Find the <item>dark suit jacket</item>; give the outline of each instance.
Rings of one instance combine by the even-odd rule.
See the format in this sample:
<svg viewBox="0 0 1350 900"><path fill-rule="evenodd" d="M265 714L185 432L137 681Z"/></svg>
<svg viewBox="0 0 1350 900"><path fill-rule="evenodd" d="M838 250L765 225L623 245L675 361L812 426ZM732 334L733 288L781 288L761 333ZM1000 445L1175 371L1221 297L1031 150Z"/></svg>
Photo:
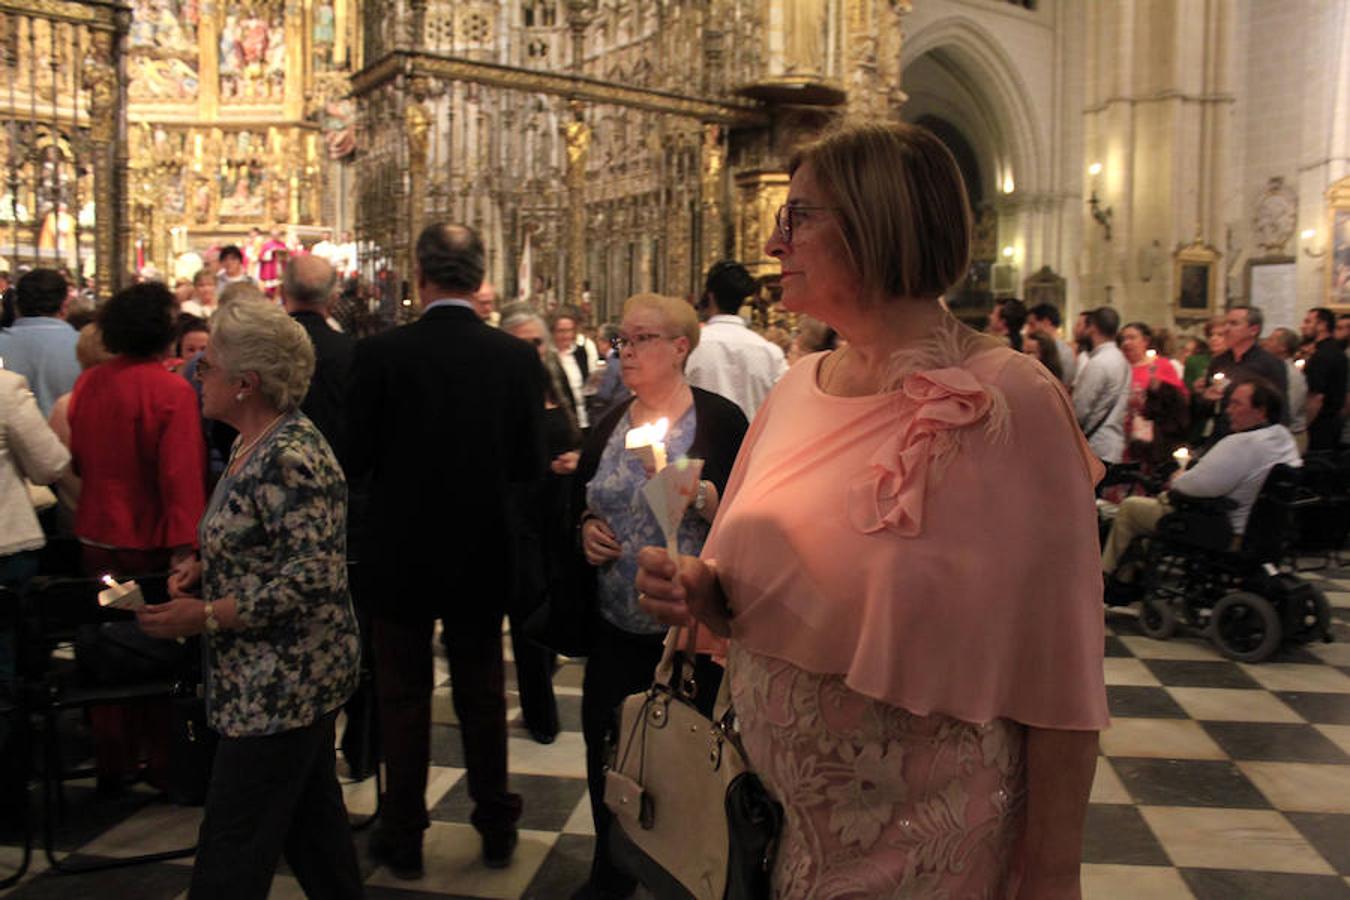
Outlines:
<svg viewBox="0 0 1350 900"><path fill-rule="evenodd" d="M446 615L462 618L478 611L489 614L502 611L513 542L508 513L509 485L542 477L547 468L542 435L543 394L542 371L536 351L527 343L485 325L470 308L442 307L428 311L419 321L358 342L352 376L350 435L346 463L349 479L371 474L370 544L380 592L373 604L377 616L404 622Z"/></svg>
<svg viewBox="0 0 1350 900"><path fill-rule="evenodd" d="M350 374L355 343L353 338L330 327L323 316L318 312L303 311L292 313L292 317L305 328L314 347L316 359L315 371L301 409L316 425L340 460L346 452Z"/></svg>

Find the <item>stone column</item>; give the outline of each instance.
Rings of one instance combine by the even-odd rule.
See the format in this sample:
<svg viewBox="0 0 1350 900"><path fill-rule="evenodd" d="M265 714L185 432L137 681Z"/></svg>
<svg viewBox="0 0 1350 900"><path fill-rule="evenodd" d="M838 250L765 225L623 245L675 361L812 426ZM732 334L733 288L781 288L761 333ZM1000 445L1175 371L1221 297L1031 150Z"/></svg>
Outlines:
<svg viewBox="0 0 1350 900"><path fill-rule="evenodd" d="M582 103L573 100L569 105L573 118L562 126L563 136L566 143L567 161L566 181L568 193L568 210L565 263L565 279L562 294L562 302L580 304L585 276L585 172L591 137L591 130L584 120Z"/></svg>

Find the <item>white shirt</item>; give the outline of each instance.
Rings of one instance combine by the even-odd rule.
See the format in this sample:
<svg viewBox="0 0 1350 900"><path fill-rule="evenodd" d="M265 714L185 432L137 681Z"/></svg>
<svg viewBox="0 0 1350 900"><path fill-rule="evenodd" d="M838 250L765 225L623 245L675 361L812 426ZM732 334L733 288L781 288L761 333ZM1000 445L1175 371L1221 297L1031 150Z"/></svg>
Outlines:
<svg viewBox="0 0 1350 900"><path fill-rule="evenodd" d="M1286 405L1290 431L1295 434L1304 433L1307 429L1306 404L1308 389L1306 378L1302 370L1289 360L1285 360L1287 383Z"/></svg>
<svg viewBox="0 0 1350 900"><path fill-rule="evenodd" d="M1302 460L1292 435L1283 425L1275 424L1230 434L1220 440L1188 470L1177 477L1170 488L1193 497L1229 497L1239 505L1228 513L1235 534L1243 533L1253 505L1271 469L1281 463L1301 468Z"/></svg>
<svg viewBox="0 0 1350 900"><path fill-rule="evenodd" d="M578 346L583 347L587 360L587 375L597 371L598 352L593 342L585 340L584 336L580 336L568 350L557 350L561 367L567 378L569 387L572 392L579 428L588 428L590 423L585 408L585 396L586 380L575 357L574 352Z"/></svg>
<svg viewBox="0 0 1350 900"><path fill-rule="evenodd" d="M721 395L735 402L751 421L774 385L788 368L781 348L752 331L739 315L713 315L702 329L698 345L690 354L686 368L686 379L692 385Z"/></svg>
<svg viewBox="0 0 1350 900"><path fill-rule="evenodd" d="M1121 460L1125 447L1124 423L1130 391L1131 367L1114 341L1105 341L1093 349L1086 362L1077 373L1073 395L1076 416L1081 429L1088 435L1089 448L1104 462L1116 463Z"/></svg>
<svg viewBox="0 0 1350 900"><path fill-rule="evenodd" d="M1073 348L1065 341L1055 338L1056 345L1062 369L1062 382L1067 386L1073 385L1077 361L1077 356Z"/></svg>

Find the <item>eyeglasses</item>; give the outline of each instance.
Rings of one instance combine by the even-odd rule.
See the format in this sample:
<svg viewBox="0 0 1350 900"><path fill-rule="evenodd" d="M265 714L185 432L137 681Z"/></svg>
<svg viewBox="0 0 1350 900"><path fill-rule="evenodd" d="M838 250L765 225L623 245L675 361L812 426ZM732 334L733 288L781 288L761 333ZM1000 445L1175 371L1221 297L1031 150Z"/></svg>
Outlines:
<svg viewBox="0 0 1350 900"><path fill-rule="evenodd" d="M631 346L635 351L639 351L644 347L657 340L671 340L675 339L664 335L653 333L639 333L631 336L617 335L610 344L616 353L622 353L625 348Z"/></svg>
<svg viewBox="0 0 1350 900"><path fill-rule="evenodd" d="M800 213L810 211L824 211L837 209L837 207L830 206L793 203L786 203L779 207L775 213L775 223L778 231L785 243L792 244L794 227L802 220Z"/></svg>

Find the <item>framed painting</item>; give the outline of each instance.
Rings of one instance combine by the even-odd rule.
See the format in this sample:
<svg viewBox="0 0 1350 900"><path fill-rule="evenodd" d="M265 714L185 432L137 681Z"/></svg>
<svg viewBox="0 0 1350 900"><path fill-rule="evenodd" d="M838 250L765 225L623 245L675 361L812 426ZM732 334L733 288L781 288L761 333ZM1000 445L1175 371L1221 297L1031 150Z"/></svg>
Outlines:
<svg viewBox="0 0 1350 900"><path fill-rule="evenodd" d="M1326 272L1326 291L1327 305L1334 307L1340 312L1350 312L1350 176L1333 184L1327 191L1329 245L1327 251L1330 257L1324 268Z"/></svg>
<svg viewBox="0 0 1350 900"><path fill-rule="evenodd" d="M1181 247L1174 253L1173 310L1175 318L1179 321L1192 321L1206 319L1218 312L1218 272L1217 265L1220 255L1212 246L1197 240L1192 244Z"/></svg>

